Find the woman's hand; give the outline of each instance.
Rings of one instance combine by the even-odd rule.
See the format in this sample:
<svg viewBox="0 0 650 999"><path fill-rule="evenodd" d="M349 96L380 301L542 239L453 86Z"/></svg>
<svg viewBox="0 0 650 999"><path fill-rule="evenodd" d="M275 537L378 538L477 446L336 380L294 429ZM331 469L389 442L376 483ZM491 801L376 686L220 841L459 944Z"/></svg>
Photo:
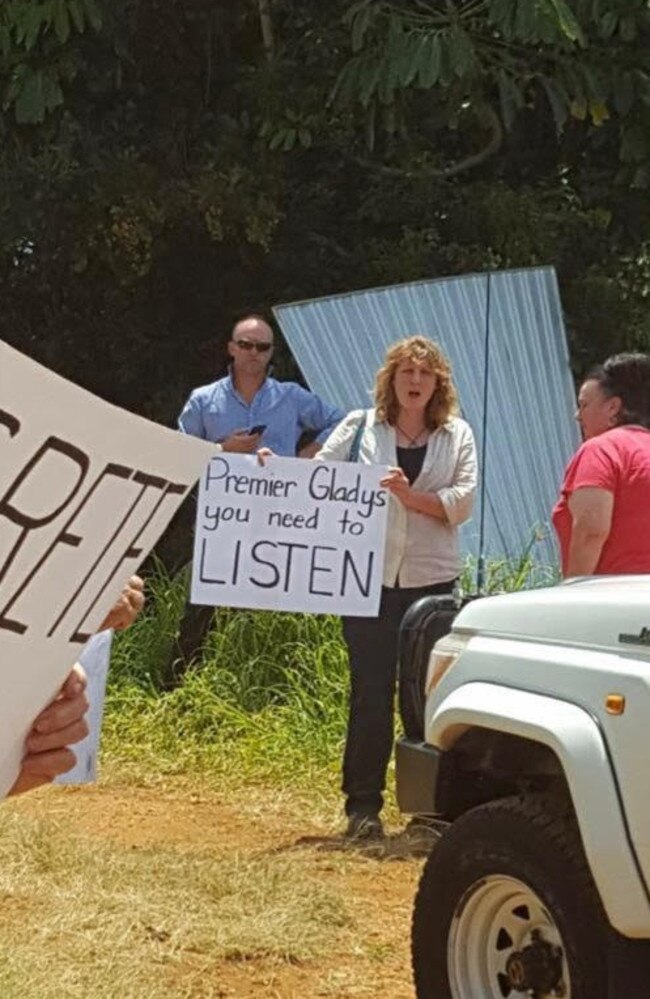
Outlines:
<svg viewBox="0 0 650 999"><path fill-rule="evenodd" d="M89 732L84 716L88 708L86 693L86 677L82 667L76 664L54 701L42 711L35 721L26 741L26 752L19 775L8 794L15 795L52 781L55 777L68 771L75 765L76 758L69 746L84 739Z"/></svg>
<svg viewBox="0 0 650 999"><path fill-rule="evenodd" d="M264 466L267 458L275 457L275 453L269 447L265 447L258 450L257 453L258 465Z"/></svg>
<svg viewBox="0 0 650 999"><path fill-rule="evenodd" d="M115 604L99 628L100 631L111 628L118 630L123 630L132 624L144 606L145 601L143 580L139 577L134 575L129 580Z"/></svg>
<svg viewBox="0 0 650 999"><path fill-rule="evenodd" d="M402 469L397 467L389 468L389 473L380 480L380 486L385 488L395 496L408 508L411 496L411 487L408 478Z"/></svg>
<svg viewBox="0 0 650 999"><path fill-rule="evenodd" d="M435 493L427 493L415 490L411 487L408 478L401 468L390 468L388 474L380 480L380 485L391 493L409 510L444 522L448 522L446 509L439 496Z"/></svg>

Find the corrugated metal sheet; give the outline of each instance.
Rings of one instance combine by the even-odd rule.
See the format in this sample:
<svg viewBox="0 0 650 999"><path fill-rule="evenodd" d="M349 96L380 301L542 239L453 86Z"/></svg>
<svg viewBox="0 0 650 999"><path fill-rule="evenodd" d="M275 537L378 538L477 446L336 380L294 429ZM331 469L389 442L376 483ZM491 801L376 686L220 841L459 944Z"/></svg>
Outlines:
<svg viewBox="0 0 650 999"><path fill-rule="evenodd" d="M534 531L544 525L546 537L534 545L537 561L554 564L558 556L548 521L565 465L580 441L574 418L575 398L556 276L553 268L538 268L419 282L278 306L273 310L309 386L320 395L347 410L370 405L374 376L388 346L396 340L419 332L439 342L452 363L464 416L474 429L483 465L485 510L483 524L486 555L516 559L527 546ZM478 555L483 495L479 495L473 520L461 530L464 552Z"/></svg>

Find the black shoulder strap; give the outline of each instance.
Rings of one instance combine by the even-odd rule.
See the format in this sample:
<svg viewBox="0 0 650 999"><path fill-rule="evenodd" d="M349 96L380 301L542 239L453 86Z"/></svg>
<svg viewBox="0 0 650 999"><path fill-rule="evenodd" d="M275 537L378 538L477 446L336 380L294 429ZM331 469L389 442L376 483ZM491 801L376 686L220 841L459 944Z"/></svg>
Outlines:
<svg viewBox="0 0 650 999"><path fill-rule="evenodd" d="M358 462L361 439L367 423L367 411L364 411L361 419L356 429L351 445L348 457L348 461L353 462Z"/></svg>

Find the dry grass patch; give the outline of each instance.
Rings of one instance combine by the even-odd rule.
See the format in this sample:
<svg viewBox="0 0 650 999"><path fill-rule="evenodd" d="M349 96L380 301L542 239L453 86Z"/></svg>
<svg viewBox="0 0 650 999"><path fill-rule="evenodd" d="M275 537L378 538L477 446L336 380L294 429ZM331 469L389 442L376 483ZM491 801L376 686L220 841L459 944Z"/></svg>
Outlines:
<svg viewBox="0 0 650 999"><path fill-rule="evenodd" d="M220 996L215 967L220 963L262 960L284 964L297 964L324 955L349 921L344 902L307 870L301 855L216 857L207 853L185 853L169 848L123 850L109 843L70 837L62 825L36 821L8 810L0 818L0 994L3 999L164 999L171 996ZM195 971L209 973L200 992L195 979L191 989L179 988L179 973L190 964Z"/></svg>

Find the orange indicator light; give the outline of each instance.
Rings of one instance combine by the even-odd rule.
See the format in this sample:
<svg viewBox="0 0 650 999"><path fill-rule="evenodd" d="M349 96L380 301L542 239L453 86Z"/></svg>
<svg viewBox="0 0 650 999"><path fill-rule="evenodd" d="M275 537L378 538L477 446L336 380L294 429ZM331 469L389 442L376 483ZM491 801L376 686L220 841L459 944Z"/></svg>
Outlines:
<svg viewBox="0 0 650 999"><path fill-rule="evenodd" d="M606 712L613 715L621 715L625 712L626 701L624 696L620 694L610 694L606 696L605 703Z"/></svg>

